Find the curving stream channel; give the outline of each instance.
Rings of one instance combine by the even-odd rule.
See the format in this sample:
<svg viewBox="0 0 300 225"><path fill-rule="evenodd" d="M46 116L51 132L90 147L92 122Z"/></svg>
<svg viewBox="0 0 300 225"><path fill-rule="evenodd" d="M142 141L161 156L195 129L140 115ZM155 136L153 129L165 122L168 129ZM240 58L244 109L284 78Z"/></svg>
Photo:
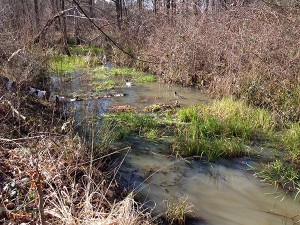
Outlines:
<svg viewBox="0 0 300 225"><path fill-rule="evenodd" d="M217 163L207 163L197 159L191 160L170 156L172 137L166 137L159 141L151 142L139 137L133 137L121 146L130 146L132 150L119 154L117 162L122 162L118 175L122 182L124 188L134 190L140 202L144 203L147 207L154 207L153 212L158 215L166 208L165 199L187 199L187 203L193 205L193 220L188 221L187 224L212 225L287 225L300 224L300 204L294 201L292 197L283 195L272 187L253 177L253 172L249 171L249 166L257 163L246 157L230 160L224 160ZM156 103L165 103L172 104L177 100L174 96L174 90L182 95L187 99L179 99L180 104L186 106L210 101L197 90L153 83L149 84L138 84L133 87L120 87L115 92L127 93L125 97L105 98L74 102L69 105L75 110L78 124L88 112L92 111L100 116L106 113L108 108L113 106L128 105L141 109L148 105ZM75 94L93 94L90 81L84 79L84 71L78 71L72 74L73 79L67 82L55 76L52 77L53 89L56 93L68 96Z"/></svg>

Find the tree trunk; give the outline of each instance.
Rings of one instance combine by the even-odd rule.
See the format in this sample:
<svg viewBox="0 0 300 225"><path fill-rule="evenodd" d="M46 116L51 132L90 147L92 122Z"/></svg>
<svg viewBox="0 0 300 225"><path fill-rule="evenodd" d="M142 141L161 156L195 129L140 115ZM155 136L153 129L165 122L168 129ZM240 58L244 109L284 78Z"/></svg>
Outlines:
<svg viewBox="0 0 300 225"><path fill-rule="evenodd" d="M74 19L73 23L74 27L74 40L76 45L78 45L80 41L79 39L78 30L78 10L75 4L73 4L74 10Z"/></svg>
<svg viewBox="0 0 300 225"><path fill-rule="evenodd" d="M214 0L208 0L208 8L207 9L209 13L210 11L210 14L213 10Z"/></svg>
<svg viewBox="0 0 300 225"><path fill-rule="evenodd" d="M204 14L206 12L207 8L207 0L202 0L201 5L201 13Z"/></svg>
<svg viewBox="0 0 300 225"><path fill-rule="evenodd" d="M143 0L138 0L138 6L139 10L143 10Z"/></svg>
<svg viewBox="0 0 300 225"><path fill-rule="evenodd" d="M61 23L61 28L63 36L63 42L65 53L69 56L71 55L69 49L68 50L67 35L66 22L66 18L64 14L61 17L60 21ZM64 11L65 9L65 1L63 0L60 1L61 5L61 11Z"/></svg>
<svg viewBox="0 0 300 225"><path fill-rule="evenodd" d="M167 10L169 10L171 5L171 0L166 0L166 6Z"/></svg>
<svg viewBox="0 0 300 225"><path fill-rule="evenodd" d="M165 3L166 8L167 12L167 15L169 15L169 13L171 6L171 0L166 0Z"/></svg>
<svg viewBox="0 0 300 225"><path fill-rule="evenodd" d="M116 7L117 19L117 24L119 28L120 29L121 29L122 15L122 0L116 0L115 3Z"/></svg>
<svg viewBox="0 0 300 225"><path fill-rule="evenodd" d="M94 0L89 0L89 10L90 18L94 18L95 16L93 6L94 8Z"/></svg>
<svg viewBox="0 0 300 225"><path fill-rule="evenodd" d="M128 17L127 16L128 14L126 4L124 0L121 0L122 4L122 16Z"/></svg>
<svg viewBox="0 0 300 225"><path fill-rule="evenodd" d="M57 0L52 0L50 1L51 5L51 11L53 16L60 10L58 6ZM59 31L60 23L60 18L54 21L54 26L56 31Z"/></svg>
<svg viewBox="0 0 300 225"><path fill-rule="evenodd" d="M36 30L39 30L40 26L40 22L39 11L39 7L38 0L34 0L34 4L35 18L35 24Z"/></svg>
<svg viewBox="0 0 300 225"><path fill-rule="evenodd" d="M177 8L176 0L171 0L171 8L173 13L176 13L176 6Z"/></svg>

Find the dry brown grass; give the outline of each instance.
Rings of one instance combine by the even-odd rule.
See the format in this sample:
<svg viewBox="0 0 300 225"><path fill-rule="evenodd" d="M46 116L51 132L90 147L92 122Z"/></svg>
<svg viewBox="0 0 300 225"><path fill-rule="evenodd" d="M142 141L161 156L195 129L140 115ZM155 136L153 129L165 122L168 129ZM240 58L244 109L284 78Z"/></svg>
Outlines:
<svg viewBox="0 0 300 225"><path fill-rule="evenodd" d="M46 135L38 137L28 143L26 147L22 145L20 141L15 140L20 146L11 150L1 150L0 157L3 162L1 166L1 172L2 186L0 187L1 195L0 201L6 210L1 213L0 220L5 224L20 222L38 222L40 209L37 202L41 196L44 200L45 219L51 224L146 224L150 224L150 214L143 210L141 205L135 202L131 194L126 197L126 193L119 192L117 182L110 178L114 171L106 170L105 155L90 162L90 151L82 142L79 137ZM39 181L42 186L42 197L38 192ZM42 176L37 181L39 173Z"/></svg>
<svg viewBox="0 0 300 225"><path fill-rule="evenodd" d="M248 103L267 108L278 113L280 119L299 120L300 110L299 80L300 63L300 19L298 11L286 9L280 10L259 6L248 6L206 15L177 15L167 19L165 15L158 17L145 16L141 19L135 18L141 22L132 22L133 26L129 26L124 36L133 50L141 52L144 57L153 60L149 55L156 55L156 61L161 64L146 64L139 62L135 63L143 69L150 69L161 77L161 81L176 83L186 86L195 86L201 89L205 89L215 97L230 95L246 99Z"/></svg>

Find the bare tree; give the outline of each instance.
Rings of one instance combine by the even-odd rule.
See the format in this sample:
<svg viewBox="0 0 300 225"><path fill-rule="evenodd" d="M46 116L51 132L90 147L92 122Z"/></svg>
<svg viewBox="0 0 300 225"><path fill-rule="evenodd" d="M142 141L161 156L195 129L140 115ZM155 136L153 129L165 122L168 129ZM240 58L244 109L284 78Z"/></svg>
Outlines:
<svg viewBox="0 0 300 225"><path fill-rule="evenodd" d="M79 31L78 20L78 11L77 7L73 2L74 11L73 26L74 32L74 36L75 44L78 45L80 41L79 38L78 29Z"/></svg>
<svg viewBox="0 0 300 225"><path fill-rule="evenodd" d="M63 42L65 53L70 56L71 55L69 49L68 50L67 35L66 22L66 18L64 14L61 15L60 23L63 36ZM65 0L60 0L61 11L64 11L65 9Z"/></svg>
<svg viewBox="0 0 300 225"><path fill-rule="evenodd" d="M94 18L95 17L94 8L94 0L89 0L89 10L90 18Z"/></svg>
<svg viewBox="0 0 300 225"><path fill-rule="evenodd" d="M116 8L117 18L117 24L119 28L120 29L121 29L122 17L123 17L122 13L123 14L122 0L114 0Z"/></svg>
<svg viewBox="0 0 300 225"><path fill-rule="evenodd" d="M142 10L144 5L144 0L137 0L139 10Z"/></svg>
<svg viewBox="0 0 300 225"><path fill-rule="evenodd" d="M35 17L36 29L37 31L40 27L40 21L39 8L39 4L38 0L34 0L34 5Z"/></svg>

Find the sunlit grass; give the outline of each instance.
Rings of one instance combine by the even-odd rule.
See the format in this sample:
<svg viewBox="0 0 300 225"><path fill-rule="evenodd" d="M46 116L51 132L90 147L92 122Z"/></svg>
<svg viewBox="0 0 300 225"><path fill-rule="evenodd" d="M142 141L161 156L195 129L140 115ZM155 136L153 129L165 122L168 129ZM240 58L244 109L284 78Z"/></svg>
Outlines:
<svg viewBox="0 0 300 225"><path fill-rule="evenodd" d="M233 136L237 136L241 137L245 139L262 138L266 138L273 134L276 122L271 113L265 110L249 106L241 101L234 101L230 98L226 98L219 101L215 101L210 105L206 107L208 113L216 116L224 123L225 129L228 134Z"/></svg>
<svg viewBox="0 0 300 225"><path fill-rule="evenodd" d="M88 52L92 52L92 53L97 55L104 52L105 51L104 48L100 47L84 45L74 45L69 48L71 55L84 55L84 56L88 54Z"/></svg>
<svg viewBox="0 0 300 225"><path fill-rule="evenodd" d="M130 134L136 134L151 140L153 140L158 139L163 130L159 129L162 125L153 117L149 115L145 114L140 114L128 112L125 112L127 113L107 115L106 120L116 123L119 128L120 134L118 135L122 138L124 138Z"/></svg>
<svg viewBox="0 0 300 225"><path fill-rule="evenodd" d="M96 87L96 91L110 90L115 88L116 86L116 82L113 80L105 80L100 82L96 82L94 81L93 83Z"/></svg>
<svg viewBox="0 0 300 225"><path fill-rule="evenodd" d="M289 151L292 161L299 161L300 157L300 125L298 124L292 124L290 128L283 132L282 138L284 145Z"/></svg>
<svg viewBox="0 0 300 225"><path fill-rule="evenodd" d="M111 68L103 67L98 67L94 69L95 74L103 74L114 76L122 76L131 79L131 80L140 83L156 82L156 78L154 75L139 71L133 68L123 67L115 67ZM96 75L97 78L98 75Z"/></svg>
<svg viewBox="0 0 300 225"><path fill-rule="evenodd" d="M150 130L146 132L145 132L144 136L148 139L153 140L155 140L159 138L159 131L156 129L152 129Z"/></svg>
<svg viewBox="0 0 300 225"><path fill-rule="evenodd" d="M54 57L49 61L50 69L54 72L59 73L57 74L72 72L76 70L77 69L86 68L87 66L87 64L84 56L70 56L70 57L66 55L60 55L55 57Z"/></svg>
<svg viewBox="0 0 300 225"><path fill-rule="evenodd" d="M237 137L231 136L226 136L224 132L225 131L222 123L219 119L215 117L210 115L203 118L202 119L201 115L197 117L192 117L190 122L186 124L179 125L178 127L176 144L174 146L176 151L181 154L201 156L209 161L212 161L222 157L229 157L238 156L244 154L245 146L243 140Z"/></svg>
<svg viewBox="0 0 300 225"><path fill-rule="evenodd" d="M264 182L273 184L276 188L280 188L279 187L283 188L287 190L294 191L300 187L299 178L299 174L290 166L286 164L279 160L275 160L275 161L269 163L263 166L263 167L260 171L260 172L255 173L255 176L259 178Z"/></svg>
<svg viewBox="0 0 300 225"><path fill-rule="evenodd" d="M169 199L164 201L166 205L167 209L165 214L169 224L181 224L181 225L185 224L187 215L193 213L193 205L187 203L188 198L180 198L178 199Z"/></svg>
<svg viewBox="0 0 300 225"><path fill-rule="evenodd" d="M71 56L63 55L64 54L54 56L49 60L49 64L50 68L53 72L60 73L67 73L75 71L76 69L80 69L85 68L97 66L101 64L101 57L98 55L104 52L104 49L102 48L90 46L73 46L71 47L70 48Z"/></svg>
<svg viewBox="0 0 300 225"><path fill-rule="evenodd" d="M267 111L250 107L240 101L234 101L231 99L222 99L224 100L215 101L211 104L207 105L201 105L197 107L191 107L179 110L177 116L180 122L178 126L177 135L177 140L173 147L179 154L195 155L203 157L210 161L225 157L232 157L246 154L246 145L251 140L258 138L269 138L274 132L275 122L272 117Z"/></svg>

